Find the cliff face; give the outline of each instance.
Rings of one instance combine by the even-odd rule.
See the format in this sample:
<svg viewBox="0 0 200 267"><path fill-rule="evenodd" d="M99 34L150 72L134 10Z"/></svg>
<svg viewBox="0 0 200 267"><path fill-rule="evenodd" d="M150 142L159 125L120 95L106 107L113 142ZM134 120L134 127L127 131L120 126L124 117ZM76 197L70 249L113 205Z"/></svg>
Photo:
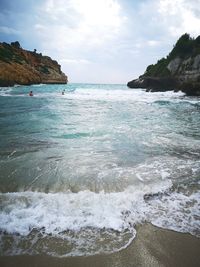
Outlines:
<svg viewBox="0 0 200 267"><path fill-rule="evenodd" d="M159 60L155 65L151 65L147 67L146 72L137 79L132 81L128 82L127 86L131 88L145 88L149 91L163 91L174 90L176 91L181 90L188 95L200 96L200 35L195 39L190 38L189 34L183 34L177 42L173 49L166 58Z"/></svg>
<svg viewBox="0 0 200 267"><path fill-rule="evenodd" d="M171 61L170 62L167 67L169 70L171 74L175 76L177 80L178 88L182 90L184 92L189 95L193 95L200 96L200 54L199 54L194 57L190 57L185 59L182 59L178 57Z"/></svg>
<svg viewBox="0 0 200 267"><path fill-rule="evenodd" d="M4 43L0 43L0 86L12 86L15 84L19 84L26 85L42 83L60 83L64 84L68 82L67 77L61 70L61 66L56 61L51 59L51 58L38 53L25 50L21 48L19 42L15 42L10 44Z"/></svg>

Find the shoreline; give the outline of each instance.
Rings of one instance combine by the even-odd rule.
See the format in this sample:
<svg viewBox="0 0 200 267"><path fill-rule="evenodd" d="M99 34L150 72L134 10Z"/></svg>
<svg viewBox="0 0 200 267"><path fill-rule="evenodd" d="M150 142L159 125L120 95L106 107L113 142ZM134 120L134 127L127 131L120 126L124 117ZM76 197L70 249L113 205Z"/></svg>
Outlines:
<svg viewBox="0 0 200 267"><path fill-rule="evenodd" d="M190 267L198 266L200 259L200 238L198 238L189 234L181 233L156 227L150 224L145 224L137 227L137 233L136 237L133 241L127 248L115 253L102 255L84 256L59 258L43 255L36 255L32 256L28 255L10 256L0 256L0 266L5 267L15 266L18 267L46 266L51 267L68 267L66 266L75 267L88 267L92 266L99 267L140 267L138 266L146 267L167 266L171 267L176 266L187 267L192 266Z"/></svg>

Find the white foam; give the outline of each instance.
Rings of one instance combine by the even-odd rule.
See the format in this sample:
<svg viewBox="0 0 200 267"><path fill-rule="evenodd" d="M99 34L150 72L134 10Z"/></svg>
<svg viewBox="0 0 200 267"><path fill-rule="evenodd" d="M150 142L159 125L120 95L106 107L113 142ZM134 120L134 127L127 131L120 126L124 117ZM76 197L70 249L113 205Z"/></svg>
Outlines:
<svg viewBox="0 0 200 267"><path fill-rule="evenodd" d="M193 193L192 195L185 195L181 193L174 192L171 196L163 196L162 199L154 199L150 202L151 210L151 222L155 225L164 228L174 230L179 232L190 233L199 237L200 237L200 192ZM155 207L160 207L160 209L155 209Z"/></svg>
<svg viewBox="0 0 200 267"><path fill-rule="evenodd" d="M37 87L48 86L45 84L39 83L41 84L36 84L30 85L33 87Z"/></svg>
<svg viewBox="0 0 200 267"><path fill-rule="evenodd" d="M11 233L18 233L22 235L27 235L34 227L39 229L45 227L45 231L48 233L56 233L68 230L72 230L76 231L82 228L90 227L95 228L105 228L120 231L129 227L127 223L122 216L123 212L130 211L132 210L132 205L140 207L139 202L143 201L143 194L156 192L167 188L172 184L168 182L159 187L151 184L143 186L139 184L137 189L130 187L123 192L115 193L103 193L105 192L96 193L89 191L81 191L75 194L73 193L48 193L50 194L31 192L12 193L0 194L3 207L3 212L0 212L1 230Z"/></svg>
<svg viewBox="0 0 200 267"><path fill-rule="evenodd" d="M122 85L122 89L114 89L113 85L108 89L98 88L99 87L83 88L79 87L71 89L68 87L65 88L65 95L61 94L63 88L56 87L50 91L47 90L39 91L44 85L48 90L48 86L43 84L36 84L31 87L35 87L34 92L34 98L45 98L52 99L58 98L72 100L78 100L82 101L86 100L105 101L118 102L118 101L122 102L124 101L129 102L133 102L153 103L157 101L163 101L177 103L181 102L185 102L193 104L198 104L199 100L195 98L191 98L185 97L184 98L185 94L179 91L179 92L168 91L164 92L156 92L152 93L150 92L146 92L145 89L129 89ZM2 87L0 90L0 96L21 97L29 97L28 93L29 91L23 93L17 94L10 94L14 87L5 87L7 88ZM109 86L104 86L106 88ZM59 88L59 91L56 90Z"/></svg>
<svg viewBox="0 0 200 267"><path fill-rule="evenodd" d="M114 101L127 101L136 102L134 101L151 103L157 100L171 100L179 98L184 95L182 92L177 92L177 93L169 91L168 92L164 92L148 93L144 91L146 90L140 89L135 90L131 89L119 89L115 90L97 89L93 88L89 89L81 88L77 88L75 91L71 92L66 92L65 96L66 98L84 100L93 100Z"/></svg>
<svg viewBox="0 0 200 267"><path fill-rule="evenodd" d="M35 229L44 236L51 236L65 240L71 244L72 250L60 255L80 255L93 253L108 252L119 250L127 246L135 236L134 225L147 221L161 227L183 232L188 232L198 236L200 227L199 201L200 197L196 191L190 195L179 192L169 192L172 185L171 179L175 185L181 181L197 176L199 172L199 162L192 160L160 156L149 160L137 166L117 166L118 159L114 158L115 154L109 153L109 161L113 164L111 168L106 165L108 158L98 159L98 163L93 170L87 166L92 166L95 161L95 155L87 155L85 163L81 157L77 157L71 151L66 161L72 168L63 168L71 179L78 184L78 191L86 187L78 177L89 177L87 181L93 185L89 179L93 179L101 185L97 191L108 186L108 191L96 193L89 191L81 191L77 193L65 192L56 193L24 192L0 194L0 230L14 236L20 234L19 240L31 236ZM61 100L53 102L49 105L57 105L66 108L61 102L69 99L80 100L122 101L131 103L142 102L151 103L162 100L176 102L189 101L182 99L183 94L170 92L160 93L147 93L142 90L121 89L115 90L78 88L72 92L65 92L64 97L58 92L37 92L35 87L34 97L60 98ZM181 140L186 151L199 146L199 140L188 140L180 136L176 139L169 136L158 136L153 142L150 137L145 145L150 147L154 141L167 146L179 147L177 139ZM112 239L109 246L95 246L98 238L102 239L101 232ZM38 174L32 181L27 188L32 189L38 188L42 189L44 180L40 183L39 179L42 175ZM0 89L0 94L8 96L12 88ZM66 184L55 184L55 190L61 191ZM122 127L130 127L120 125L118 130L128 135L129 131ZM25 253L28 251L12 250L9 253ZM13 150L8 157L12 157L16 150ZM51 251L51 255L58 255L56 251ZM83 105L77 105L76 109ZM75 166L79 166L75 172ZM112 192L119 190L122 192ZM169 194L164 194L166 190Z"/></svg>
<svg viewBox="0 0 200 267"><path fill-rule="evenodd" d="M134 225L147 221L164 228L171 229L181 232L188 232L197 236L199 235L200 223L200 195L197 191L189 195L181 192L171 191L172 183L170 180L163 179L146 183L140 182L136 185L127 187L123 192L107 193L103 191L96 193L89 191L81 191L77 193L65 192L67 193L54 193L24 192L0 194L1 211L0 213L1 231L12 234L20 234L21 237L29 237L34 229L42 229L43 235L50 235L58 238L62 238L73 246L70 252L58 253L53 250L50 254L56 256L83 255L95 254L102 252L109 253L123 248L127 246L135 236L135 232ZM101 231L104 236L109 234L110 242L107 246L98 246L98 238L102 240ZM13 252L13 249L10 254L23 252L19 250ZM164 176L166 179L166 174L164 171ZM24 253L28 253L25 249Z"/></svg>
<svg viewBox="0 0 200 267"><path fill-rule="evenodd" d="M0 96L10 96L10 94L9 94L12 90L12 88L10 87L0 87Z"/></svg>

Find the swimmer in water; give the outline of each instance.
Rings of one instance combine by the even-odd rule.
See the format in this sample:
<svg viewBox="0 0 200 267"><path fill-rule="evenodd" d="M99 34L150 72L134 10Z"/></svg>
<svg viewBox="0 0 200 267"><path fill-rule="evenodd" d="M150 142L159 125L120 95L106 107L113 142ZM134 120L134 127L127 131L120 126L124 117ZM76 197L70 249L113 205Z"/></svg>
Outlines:
<svg viewBox="0 0 200 267"><path fill-rule="evenodd" d="M33 96L33 92L31 90L29 93L29 96Z"/></svg>

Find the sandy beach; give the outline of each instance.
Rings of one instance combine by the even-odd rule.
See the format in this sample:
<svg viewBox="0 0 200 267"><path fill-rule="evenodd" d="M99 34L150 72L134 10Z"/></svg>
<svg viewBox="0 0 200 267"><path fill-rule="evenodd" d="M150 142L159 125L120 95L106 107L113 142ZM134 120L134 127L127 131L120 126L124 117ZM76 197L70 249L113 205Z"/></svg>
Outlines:
<svg viewBox="0 0 200 267"><path fill-rule="evenodd" d="M200 260L200 239L190 235L162 229L153 226L148 224L137 227L137 236L136 238L129 247L119 252L107 255L97 255L86 257L79 257L57 258L42 255L34 256L30 256L26 255L22 256L6 256L0 257L0 267L17 266L23 267L34 266L62 267L66 266L75 267L121 267L146 266L150 267L163 266L171 267L175 266L188 267L194 267L199 266Z"/></svg>

